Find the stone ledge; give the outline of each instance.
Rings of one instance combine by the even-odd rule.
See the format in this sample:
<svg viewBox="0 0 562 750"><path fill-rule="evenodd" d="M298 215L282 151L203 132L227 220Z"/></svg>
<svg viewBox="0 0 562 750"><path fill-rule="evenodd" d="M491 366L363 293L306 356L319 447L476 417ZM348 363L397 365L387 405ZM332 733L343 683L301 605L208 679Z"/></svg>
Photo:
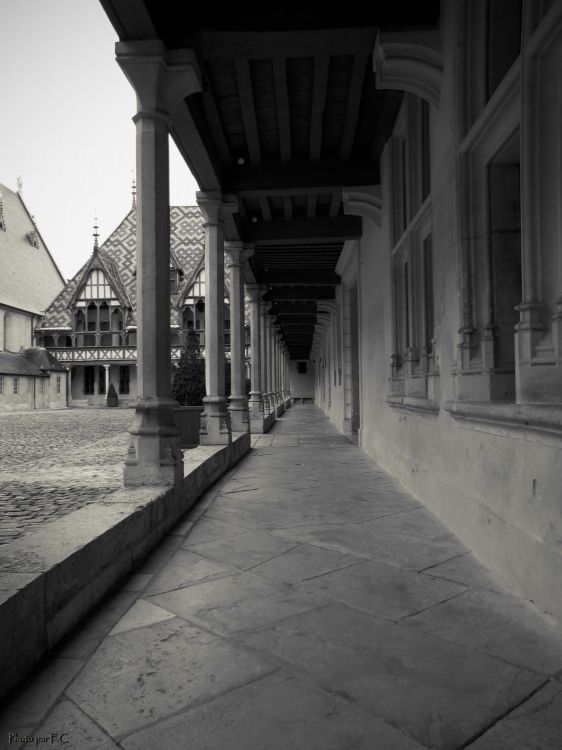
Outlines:
<svg viewBox="0 0 562 750"><path fill-rule="evenodd" d="M444 404L444 408L450 413L453 418L467 422L487 425L519 432L524 431L530 431L555 437L562 440L562 405L556 404L523 404L488 402L460 401L449 401Z"/></svg>
<svg viewBox="0 0 562 750"><path fill-rule="evenodd" d="M384 401L392 408L405 411L418 412L436 415L440 412L440 404L433 400L421 397L407 396L388 395Z"/></svg>
<svg viewBox="0 0 562 750"><path fill-rule="evenodd" d="M230 446L201 446L190 451L182 483L175 488L144 487L119 489L96 503L77 510L0 548L0 671L2 675L0 699L12 693L14 689L38 663L119 580L128 574L194 504L203 493L250 450L250 434L237 435Z"/></svg>

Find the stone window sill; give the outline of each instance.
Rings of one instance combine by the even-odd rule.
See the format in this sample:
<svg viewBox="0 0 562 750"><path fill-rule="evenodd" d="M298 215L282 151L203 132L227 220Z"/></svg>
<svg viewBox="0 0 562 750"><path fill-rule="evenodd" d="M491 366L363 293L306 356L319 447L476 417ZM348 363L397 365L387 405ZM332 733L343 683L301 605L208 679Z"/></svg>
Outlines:
<svg viewBox="0 0 562 750"><path fill-rule="evenodd" d="M522 404L491 402L459 401L448 401L443 406L455 419L477 425L486 426L495 432L502 433L506 430L518 432L531 432L552 436L562 440L562 404Z"/></svg>
<svg viewBox="0 0 562 750"><path fill-rule="evenodd" d="M415 412L419 412L437 415L440 410L440 403L424 397L388 395L385 402L392 408L404 411Z"/></svg>

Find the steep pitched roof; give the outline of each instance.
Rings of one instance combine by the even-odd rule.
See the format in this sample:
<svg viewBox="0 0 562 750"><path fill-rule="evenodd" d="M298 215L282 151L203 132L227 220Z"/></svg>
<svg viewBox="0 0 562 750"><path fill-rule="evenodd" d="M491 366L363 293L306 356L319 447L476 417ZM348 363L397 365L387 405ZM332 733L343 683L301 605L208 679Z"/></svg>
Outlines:
<svg viewBox="0 0 562 750"><path fill-rule="evenodd" d="M31 347L29 348L22 348L19 353L19 355L31 363L39 370L43 373L47 373L53 371L66 371L63 365L61 365L58 361L49 351L42 347Z"/></svg>
<svg viewBox="0 0 562 750"><path fill-rule="evenodd" d="M42 313L63 287L65 282L56 264L50 254L20 194L0 183L6 231L0 229L0 303L36 314ZM30 236L34 231L37 247L32 244Z"/></svg>
<svg viewBox="0 0 562 750"><path fill-rule="evenodd" d="M133 209L102 245L99 250L99 257L116 292L128 300L132 311L126 325L136 325L136 210ZM187 278L191 278L193 270L198 264L204 252L204 232L202 218L199 208L192 206L176 206L170 208L170 244L177 263L183 272L182 280L178 288L178 295L183 292ZM42 329L66 329L72 327L72 309L73 300L83 283L92 263L91 257L57 296L47 310L41 325ZM180 314L174 305L171 309L171 324L180 324Z"/></svg>

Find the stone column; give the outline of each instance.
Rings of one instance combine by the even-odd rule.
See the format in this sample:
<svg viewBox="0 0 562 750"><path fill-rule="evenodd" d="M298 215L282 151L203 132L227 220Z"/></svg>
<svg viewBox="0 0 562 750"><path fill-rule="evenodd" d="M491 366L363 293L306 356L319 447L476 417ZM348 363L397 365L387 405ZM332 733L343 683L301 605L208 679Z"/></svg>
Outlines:
<svg viewBox="0 0 562 750"><path fill-rule="evenodd" d="M110 380L110 365L105 363L104 367L105 387L105 395L107 396L109 390Z"/></svg>
<svg viewBox="0 0 562 750"><path fill-rule="evenodd" d="M117 60L136 92L138 108L134 121L136 126L137 228L137 391L138 397L125 465L125 485L172 485L183 480L183 458L173 412L176 402L170 396L170 298L169 275L170 256L168 139L170 115L185 97L201 89L194 54L184 50L168 51L160 41L117 42Z"/></svg>
<svg viewBox="0 0 562 750"><path fill-rule="evenodd" d="M270 304L261 300L259 304L260 318L260 368L261 386L264 414L264 418L268 417L271 411L271 407L268 390L268 343L267 314Z"/></svg>
<svg viewBox="0 0 562 750"><path fill-rule="evenodd" d="M264 433L264 409L261 380L262 358L261 351L260 310L260 299L262 291L261 287L256 284L246 285L246 289L250 302L250 330L251 340L250 344L251 356L251 387L249 407L250 430L254 433Z"/></svg>
<svg viewBox="0 0 562 750"><path fill-rule="evenodd" d="M249 432L249 422L248 399L246 394L245 383L245 320L244 297L243 268L246 260L254 250L237 241L225 243L228 260L228 266L230 277L230 312L231 344L231 392L228 409L230 416L232 432Z"/></svg>
<svg viewBox="0 0 562 750"><path fill-rule="evenodd" d="M4 351L5 347L5 316L6 312L4 309L0 309L0 351Z"/></svg>
<svg viewBox="0 0 562 750"><path fill-rule="evenodd" d="M224 236L223 211L226 207L221 192L197 192L197 201L205 219L205 277L206 281L205 300L205 355L206 395L203 400L204 410L201 416L200 441L202 445L215 445L230 444L232 439L230 422L225 393L224 303Z"/></svg>
<svg viewBox="0 0 562 750"><path fill-rule="evenodd" d="M266 375L267 381L267 391L266 391L271 413L275 416L276 408L276 403L274 389L274 375L273 352L273 333L272 329L273 323L273 317L267 313L266 317L266 337L267 353L266 357L267 361L267 371ZM270 306L268 305L268 310Z"/></svg>

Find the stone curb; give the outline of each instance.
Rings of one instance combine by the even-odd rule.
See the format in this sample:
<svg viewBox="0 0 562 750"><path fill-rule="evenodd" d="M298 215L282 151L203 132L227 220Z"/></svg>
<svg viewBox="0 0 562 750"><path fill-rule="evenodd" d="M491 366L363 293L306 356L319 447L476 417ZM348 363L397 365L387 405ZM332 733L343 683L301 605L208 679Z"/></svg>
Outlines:
<svg viewBox="0 0 562 750"><path fill-rule="evenodd" d="M203 493L250 450L250 433L237 436L229 446L200 446L189 452L183 483L176 487L165 489L158 487L123 488L105 496L98 502L72 512L0 548L0 699L12 693L14 689L40 661L104 596L120 580L146 555L194 504Z"/></svg>

